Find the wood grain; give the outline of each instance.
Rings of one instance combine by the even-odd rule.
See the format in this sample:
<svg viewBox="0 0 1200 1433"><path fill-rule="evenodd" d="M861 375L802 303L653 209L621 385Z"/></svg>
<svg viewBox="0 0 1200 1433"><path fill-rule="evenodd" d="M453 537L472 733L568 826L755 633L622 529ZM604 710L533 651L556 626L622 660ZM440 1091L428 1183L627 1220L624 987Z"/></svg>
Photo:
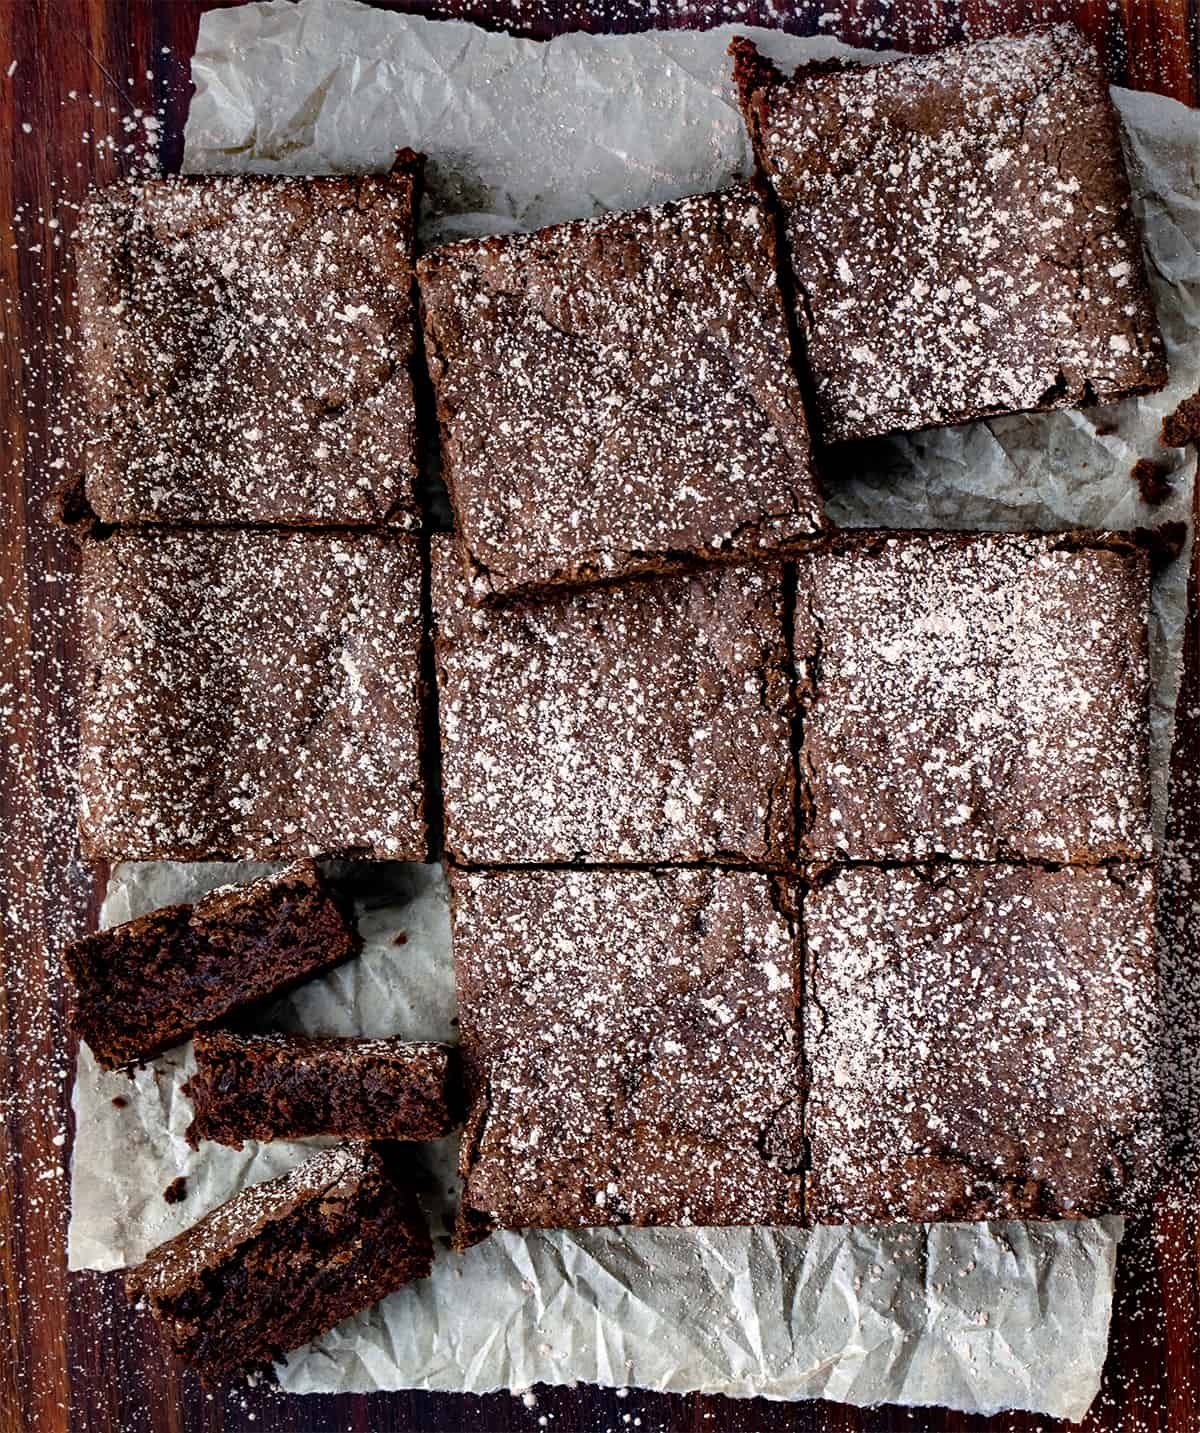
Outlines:
<svg viewBox="0 0 1200 1433"><path fill-rule="evenodd" d="M188 97L187 67L203 5L190 0L0 0L0 407L0 643L0 1222L0 1433L160 1433L387 1432L394 1430L714 1430L839 1432L1046 1429L1047 1421L1014 1415L988 1421L931 1410L859 1410L822 1401L792 1405L580 1389L537 1390L535 1407L504 1393L486 1398L407 1394L370 1397L289 1399L270 1388L208 1394L168 1362L145 1316L127 1308L117 1276L65 1274L67 1111L73 1054L66 1032L57 954L63 940L95 919L98 877L77 859L70 771L73 762L75 639L69 596L74 550L43 512L66 440L51 430L64 407L77 408L68 356L74 290L61 235L87 186L115 178L133 159L124 150L139 111L162 116L161 157L177 168ZM1112 79L1195 103L1200 96L1197 0L916 0L905 5L846 0L835 25L822 18L833 3L728 4L702 0L659 0L653 24L704 25L733 20L832 34L867 46L922 49L1050 19L1073 18L1101 44ZM1200 1427L1200 1308L1196 1221L1166 1203L1154 1219L1133 1223L1122 1248L1105 1391L1085 1426L1091 1432L1187 1433ZM645 27L651 17L631 0L417 0L388 7L463 17L541 37L572 28L626 31ZM36 216L55 212L64 228L52 231ZM1200 672L1200 638L1194 630L1189 645Z"/></svg>

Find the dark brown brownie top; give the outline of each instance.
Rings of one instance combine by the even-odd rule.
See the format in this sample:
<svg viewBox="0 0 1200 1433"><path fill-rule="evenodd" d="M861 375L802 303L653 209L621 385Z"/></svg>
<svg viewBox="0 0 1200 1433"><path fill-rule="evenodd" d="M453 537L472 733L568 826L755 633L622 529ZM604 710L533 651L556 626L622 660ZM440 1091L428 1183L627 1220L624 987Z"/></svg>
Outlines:
<svg viewBox="0 0 1200 1433"><path fill-rule="evenodd" d="M457 861L475 864L558 862L653 862L708 859L779 863L792 849L793 780L789 743L790 707L782 568L723 566L694 574L562 595L536 604L483 609L471 606L451 538L434 546L434 590L447 847Z"/></svg>
<svg viewBox="0 0 1200 1433"><path fill-rule="evenodd" d="M87 854L108 859L278 858L351 848L389 859L423 859L426 851L419 758L420 553L413 539L373 534L158 530L120 533L85 545L83 557L83 648L86 658L82 719L81 826Z"/></svg>
<svg viewBox="0 0 1200 1433"><path fill-rule="evenodd" d="M821 528L822 509L810 468L809 439L776 277L770 222L752 191L739 189L519 235L460 242L426 255L418 264L427 345L442 425L445 474L478 598L520 588L662 568L683 554L762 552Z"/></svg>
<svg viewBox="0 0 1200 1433"><path fill-rule="evenodd" d="M91 505L104 521L363 523L392 518L415 522L416 439L410 363L415 342L412 252L416 162L386 176L315 178L212 177L140 181L100 191L86 205L77 241L83 380L92 417L86 488Z"/></svg>
<svg viewBox="0 0 1200 1433"><path fill-rule="evenodd" d="M1061 862L1149 856L1152 841L1149 784L1148 557L1133 545L1081 546L1088 539L1050 534L877 533L801 559L794 649L803 682L799 795L806 829L801 850L814 858L911 859L940 854L967 859L1032 859Z"/></svg>
<svg viewBox="0 0 1200 1433"><path fill-rule="evenodd" d="M802 69L786 80L744 40L735 41L735 73L757 158L783 212L822 439L831 442L1021 410L1066 406L1155 389L1167 381L1164 350L1148 289L1113 107L1097 56L1072 26L1059 25L876 66Z"/></svg>
<svg viewBox="0 0 1200 1433"><path fill-rule="evenodd" d="M784 893L764 874L713 870L457 873L452 877L455 957L467 1087L476 1098L462 1146L465 1213L502 1227L634 1224L780 1224L800 1221L800 1093L791 925Z"/></svg>
<svg viewBox="0 0 1200 1433"><path fill-rule="evenodd" d="M186 1137L195 1146L201 1138L239 1146L246 1140L294 1139L327 1134L345 1139L428 1140L445 1137L459 1121L458 1052L449 1044L393 1038L327 1038L295 1034L245 1034L215 1030L198 1033L195 1043L196 1071L184 1088L196 1111Z"/></svg>
<svg viewBox="0 0 1200 1433"><path fill-rule="evenodd" d="M1153 1185L1160 1137L1154 1069L1158 1018L1153 877L1145 867L1052 870L995 866L936 870L843 868L806 896L803 921L808 963L803 1043L809 1086L804 1125L811 1152L806 1211L819 1223L1076 1217L1139 1207Z"/></svg>

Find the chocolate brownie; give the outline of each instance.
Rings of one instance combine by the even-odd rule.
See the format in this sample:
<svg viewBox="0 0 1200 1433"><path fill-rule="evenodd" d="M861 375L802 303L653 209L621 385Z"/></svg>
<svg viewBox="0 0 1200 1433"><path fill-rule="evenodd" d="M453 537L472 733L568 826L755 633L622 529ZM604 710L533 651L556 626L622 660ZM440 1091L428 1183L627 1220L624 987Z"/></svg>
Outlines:
<svg viewBox="0 0 1200 1433"><path fill-rule="evenodd" d="M713 869L457 872L452 877L454 948L466 1081L472 1103L462 1144L463 1210L460 1239L489 1228L521 1226L787 1224L800 1222L803 1149L792 892L767 874Z"/></svg>
<svg viewBox="0 0 1200 1433"><path fill-rule="evenodd" d="M1072 26L1057 25L879 65L801 68L788 80L743 39L734 41L735 75L757 162L782 211L795 296L814 391L818 433L827 443L1023 410L1053 409L1155 390L1167 381L1165 353L1148 287L1121 151L1118 123L1098 57Z"/></svg>
<svg viewBox="0 0 1200 1433"><path fill-rule="evenodd" d="M827 550L800 558L794 651L801 676L800 802L804 829L800 849L813 858L908 860L938 854L961 858L1090 862L1150 855L1148 614L1149 560L1145 551L1115 535L880 533L849 536Z"/></svg>
<svg viewBox="0 0 1200 1433"><path fill-rule="evenodd" d="M518 235L463 241L428 254L417 263L426 341L442 427L444 471L477 598L545 584L575 583L668 567L683 554L758 554L822 528L822 507L812 474L808 432L777 281L770 220L752 191L744 188Z"/></svg>
<svg viewBox="0 0 1200 1433"><path fill-rule="evenodd" d="M1148 868L1120 864L1105 868L1053 870L1014 866L915 869L835 868L805 898L803 917L807 962L803 1028L808 1092L804 1126L811 1155L805 1210L817 1223L1067 1218L1139 1209L1153 1189L1161 1136L1155 1072L1158 1026L1153 877Z"/></svg>
<svg viewBox="0 0 1200 1433"><path fill-rule="evenodd" d="M123 532L85 544L83 559L83 648L86 662L82 716L81 825L85 853L99 859L283 858L348 848L387 859L424 859L426 848L420 763L420 551L414 539L388 534L157 529Z"/></svg>
<svg viewBox="0 0 1200 1433"><path fill-rule="evenodd" d="M350 1145L323 1150L286 1175L245 1189L180 1235L157 1248L125 1280L130 1300L148 1304L170 1349L211 1384L237 1373L261 1369L410 1281L428 1276L432 1265L432 1247L426 1222L413 1196L370 1146Z"/></svg>
<svg viewBox="0 0 1200 1433"><path fill-rule="evenodd" d="M194 1117L186 1135L193 1147L202 1139L240 1147L245 1140L265 1141L331 1135L343 1138L408 1141L437 1139L448 1134L459 1120L457 1050L446 1044L395 1039L318 1038L294 1034L240 1034L219 1030L196 1035L196 1072L183 1090L194 1106Z"/></svg>
<svg viewBox="0 0 1200 1433"><path fill-rule="evenodd" d="M316 178L217 176L141 180L103 190L87 201L77 240L83 383L92 417L85 489L93 509L104 522L130 522L415 523L416 433L410 362L415 348L413 217L419 159L407 151L398 170L389 175Z"/></svg>
<svg viewBox="0 0 1200 1433"><path fill-rule="evenodd" d="M187 1038L195 1029L228 1017L233 1011L301 982L358 953L362 944L311 860L300 860L279 873L245 885L219 888L195 903L170 906L70 943L63 954L67 971L77 990L73 1026L104 1068L114 1068L149 1057Z"/></svg>
<svg viewBox="0 0 1200 1433"><path fill-rule="evenodd" d="M787 859L793 838L793 779L789 744L791 696L785 635L783 570L778 565L750 568L725 565L692 574L559 595L540 603L473 608L451 538L434 544L433 577L447 848L457 861L473 864L564 862L655 862L713 859L774 864Z"/></svg>

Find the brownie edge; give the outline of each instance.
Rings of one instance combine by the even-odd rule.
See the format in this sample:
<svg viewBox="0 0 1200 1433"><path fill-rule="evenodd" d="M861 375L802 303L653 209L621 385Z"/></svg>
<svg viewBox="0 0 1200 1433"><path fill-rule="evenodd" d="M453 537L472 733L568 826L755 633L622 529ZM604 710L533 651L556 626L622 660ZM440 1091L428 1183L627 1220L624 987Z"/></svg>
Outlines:
<svg viewBox="0 0 1200 1433"><path fill-rule="evenodd" d="M72 942L64 952L65 967L77 991L71 1026L103 1067L111 1069L150 1057L185 1039L195 1030L228 1017L233 1011L298 984L359 953L362 941L332 895L314 861L306 859L248 885L218 888L195 904L174 905Z"/></svg>
<svg viewBox="0 0 1200 1433"><path fill-rule="evenodd" d="M237 1372L262 1368L412 1280L428 1276L432 1265L432 1246L426 1221L411 1191L370 1145L347 1145L324 1150L281 1177L246 1188L177 1237L156 1248L125 1279L130 1301L146 1301L172 1351L211 1385Z"/></svg>
<svg viewBox="0 0 1200 1433"><path fill-rule="evenodd" d="M194 1105L194 1116L186 1136L194 1148L203 1139L240 1148L246 1139L265 1141L329 1135L343 1138L413 1141L438 1139L450 1133L458 1121L459 1089L457 1050L449 1044L388 1038L321 1038L296 1034L240 1034L216 1029L196 1035L196 1072L182 1090Z"/></svg>

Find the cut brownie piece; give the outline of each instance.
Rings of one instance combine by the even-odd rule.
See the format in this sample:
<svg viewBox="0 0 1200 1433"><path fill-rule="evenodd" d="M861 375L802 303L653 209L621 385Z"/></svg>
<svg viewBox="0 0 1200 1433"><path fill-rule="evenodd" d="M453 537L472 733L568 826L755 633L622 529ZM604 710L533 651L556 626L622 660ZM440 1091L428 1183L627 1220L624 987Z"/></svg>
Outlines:
<svg viewBox="0 0 1200 1433"><path fill-rule="evenodd" d="M689 575L556 596L536 605L473 608L452 541L445 538L434 550L434 591L447 849L463 863L730 861L780 863L793 845L793 779L789 744L791 697L785 638L783 571L778 565L751 569L726 565Z"/></svg>
<svg viewBox="0 0 1200 1433"><path fill-rule="evenodd" d="M794 1224L800 1222L803 1154L800 1075L790 889L763 873L708 870L459 872L452 877L454 945L465 1070L472 1105L462 1146L463 1218L458 1236L499 1226Z"/></svg>
<svg viewBox="0 0 1200 1433"><path fill-rule="evenodd" d="M820 435L831 442L1021 410L1051 409L1155 390L1166 382L1166 357L1150 296L1122 158L1118 123L1097 56L1073 27L1059 25L876 66L804 67L787 80L745 40L734 41L735 77L757 161L782 210Z"/></svg>
<svg viewBox="0 0 1200 1433"><path fill-rule="evenodd" d="M427 347L442 426L444 473L478 597L546 584L580 582L666 567L684 554L759 553L822 528L822 508L812 474L808 433L776 276L771 222L751 189L740 189L519 235L464 241L427 254L418 265Z"/></svg>
<svg viewBox="0 0 1200 1433"><path fill-rule="evenodd" d="M1149 687L1148 659L1149 563L1146 552L1114 535L876 533L853 537L800 561L794 650L805 685L799 779L804 851L813 858L908 859L938 854L962 858L1088 862L1150 855L1151 827L1148 767Z"/></svg>
<svg viewBox="0 0 1200 1433"><path fill-rule="evenodd" d="M938 1221L1080 1217L1141 1208L1151 1192L1161 1148L1155 1068L1158 1028L1153 876L1146 867L1116 865L1102 869L1040 869L1012 866L893 869L837 868L805 898L803 919L807 956L804 1044L809 1091L804 1124L811 1155L806 1211L816 1222Z"/></svg>
<svg viewBox="0 0 1200 1433"><path fill-rule="evenodd" d="M202 1139L240 1147L245 1140L265 1141L331 1135L343 1138L407 1141L440 1139L451 1131L459 1119L458 1051L446 1044L395 1039L319 1038L293 1034L241 1035L222 1030L198 1034L195 1045L196 1072L183 1090L194 1105L194 1117L186 1136L194 1147Z"/></svg>
<svg viewBox="0 0 1200 1433"><path fill-rule="evenodd" d="M415 540L396 535L161 530L122 532L85 546L83 564L83 648L87 659L82 717L81 827L86 855L102 859L274 859L350 848L388 859L424 859L426 851L419 749L420 552Z"/></svg>
<svg viewBox="0 0 1200 1433"><path fill-rule="evenodd" d="M416 434L410 364L415 344L413 218L418 158L407 151L397 172L379 176L311 178L213 176L140 181L103 190L86 204L78 237L79 304L83 343L81 368L94 433L88 449L86 492L103 521L328 523L415 522Z"/></svg>
<svg viewBox="0 0 1200 1433"><path fill-rule="evenodd" d="M323 1150L284 1176L246 1188L182 1234L152 1251L126 1278L129 1299L148 1303L172 1351L211 1384L242 1371L258 1370L412 1280L427 1277L432 1266L432 1247L426 1222L412 1194L370 1147L352 1145Z"/></svg>
<svg viewBox="0 0 1200 1433"><path fill-rule="evenodd" d="M311 861L300 860L280 873L246 885L218 888L195 904L172 905L70 943L63 960L77 991L73 1025L103 1067L113 1068L147 1058L187 1038L195 1029L227 1017L231 1012L301 982L358 953L362 943Z"/></svg>

